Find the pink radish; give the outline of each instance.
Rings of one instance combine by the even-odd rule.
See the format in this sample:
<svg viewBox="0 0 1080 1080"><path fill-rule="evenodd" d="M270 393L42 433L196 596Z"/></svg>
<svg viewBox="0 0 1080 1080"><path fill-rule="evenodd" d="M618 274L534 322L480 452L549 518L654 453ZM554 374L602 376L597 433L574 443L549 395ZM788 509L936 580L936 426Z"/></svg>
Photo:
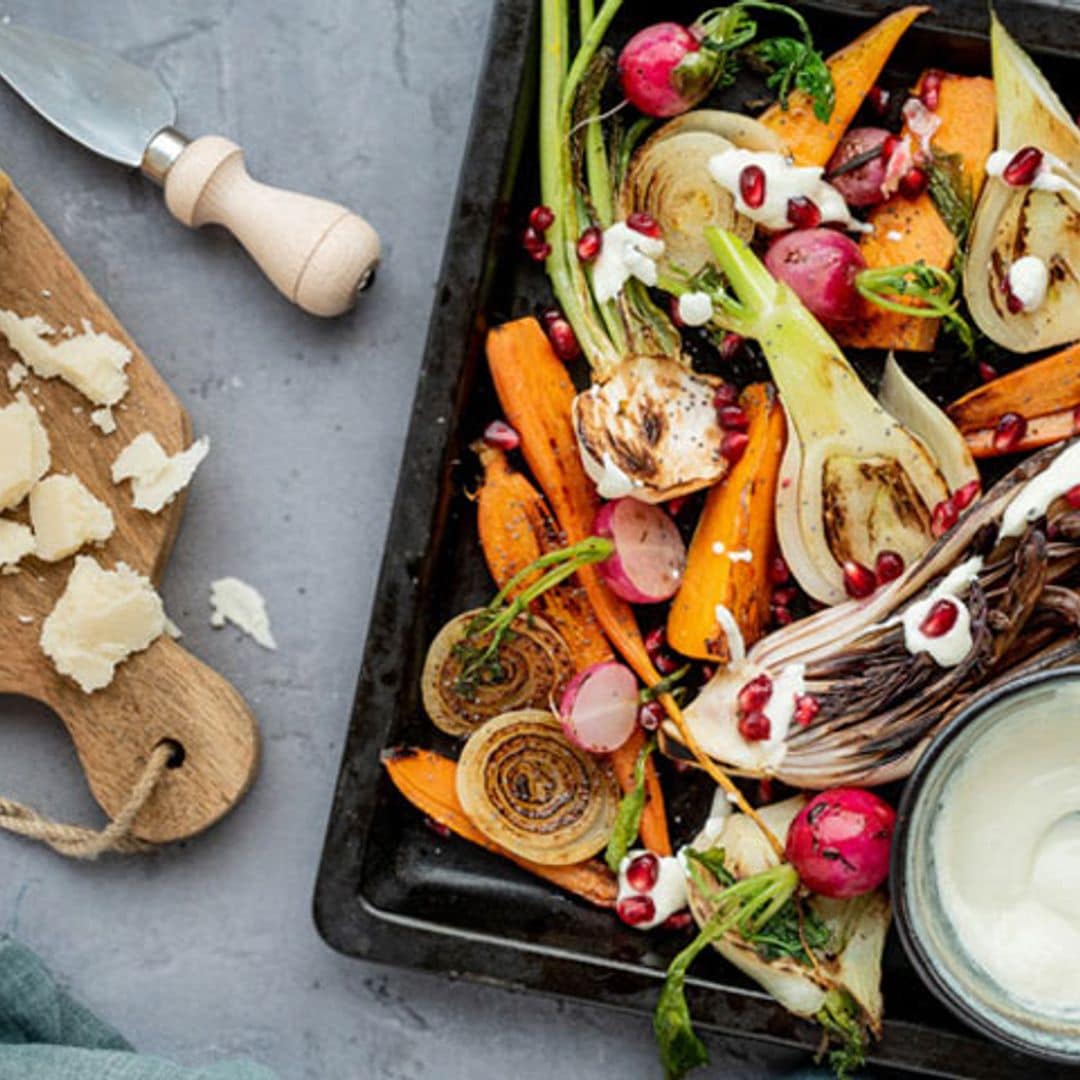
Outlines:
<svg viewBox="0 0 1080 1080"><path fill-rule="evenodd" d="M826 175L833 187L839 191L850 207L872 207L886 200L883 188L888 160L888 142L895 139L886 129L865 127L851 129L840 142L826 169ZM854 159L873 152L878 155L857 168L843 171ZM841 170L840 175L833 175L837 170Z"/></svg>
<svg viewBox="0 0 1080 1080"><path fill-rule="evenodd" d="M678 590L686 566L686 548L676 525L663 509L627 498L605 504L594 522L594 535L613 540L615 552L597 568L608 586L616 595L630 603L659 603L670 599Z"/></svg>
<svg viewBox="0 0 1080 1080"><path fill-rule="evenodd" d="M686 112L700 102L711 90L719 74L720 66L708 51L701 49L701 40L692 31L677 23L663 22L645 28L633 36L622 50L618 62L618 73L624 94L634 106L647 115L658 117L671 117Z"/></svg>
<svg viewBox="0 0 1080 1080"><path fill-rule="evenodd" d="M789 829L786 844L786 857L798 872L801 880L811 890L824 896L839 899L854 897L871 891L883 883L888 874L891 842L896 818L894 809L878 796L866 790L854 788L837 788L817 795L801 810Z"/></svg>
<svg viewBox="0 0 1080 1080"><path fill-rule="evenodd" d="M813 315L828 325L849 321L860 315L863 302L856 288L855 278L866 264L858 245L845 235L833 230L820 228L787 233L777 238L769 248L765 258L765 264L774 277L790 286Z"/></svg>
<svg viewBox="0 0 1080 1080"><path fill-rule="evenodd" d="M564 733L573 744L591 753L609 753L621 747L635 730L639 705L637 676L625 665L612 661L596 664L577 674L564 691L558 708Z"/></svg>

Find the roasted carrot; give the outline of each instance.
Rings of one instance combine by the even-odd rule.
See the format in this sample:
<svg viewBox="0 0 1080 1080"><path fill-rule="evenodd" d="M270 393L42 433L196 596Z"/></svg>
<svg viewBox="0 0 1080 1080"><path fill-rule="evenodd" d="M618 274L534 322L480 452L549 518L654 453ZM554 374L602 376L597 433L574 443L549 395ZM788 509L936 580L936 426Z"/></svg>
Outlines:
<svg viewBox="0 0 1080 1080"><path fill-rule="evenodd" d="M1022 436L1014 442L1010 440L1007 446L1001 446L998 441L996 427L977 429L963 433L973 457L983 459L1018 453L1026 453L1069 438L1080 433L1080 417L1078 409L1068 409L1037 417L1029 422Z"/></svg>
<svg viewBox="0 0 1080 1080"><path fill-rule="evenodd" d="M1037 418L1063 412L1070 412L1080 405L1080 345L1072 345L1060 352L981 385L949 406L946 412L964 434L994 428L1002 415L1010 412L1019 414L1031 423Z"/></svg>
<svg viewBox="0 0 1080 1080"><path fill-rule="evenodd" d="M547 497L570 544L588 538L600 500L581 463L572 421L574 386L536 319L526 317L490 330L486 344L490 370L504 414L522 438L522 451L534 476ZM594 611L612 646L649 688L662 681L648 653L631 608L608 591L592 566L577 572ZM670 693L659 698L701 767L736 800L739 809L753 818L780 854L782 847L727 775L700 748ZM649 828L668 837L660 783L650 760L646 772L648 800L641 828L643 841ZM647 846L657 852L670 852L670 840L661 849L646 841Z"/></svg>
<svg viewBox="0 0 1080 1080"><path fill-rule="evenodd" d="M566 866L554 866L535 864L506 850L477 829L465 814L456 795L456 762L431 751L408 748L385 751L382 761L394 784L409 802L435 822L474 844L501 855L530 872L600 907L615 907L617 884L615 877L599 859Z"/></svg>
<svg viewBox="0 0 1080 1080"><path fill-rule="evenodd" d="M678 652L698 659L730 662L731 656L725 631L716 619L716 607L721 604L733 614L747 646L760 639L767 625L770 608L769 568L776 552L775 503L780 467L786 440L786 421L774 389L766 384L754 384L745 390L740 401L749 418L747 451L724 480L709 492L690 547L683 581L671 607L667 625L667 639Z"/></svg>
<svg viewBox="0 0 1080 1080"><path fill-rule="evenodd" d="M499 589L542 555L565 546L564 536L544 498L524 475L511 468L504 452L481 443L475 447L484 470L483 483L476 496L479 534L487 565ZM578 671L614 657L582 588L569 581L546 591L536 602L537 611L554 626L566 643Z"/></svg>
<svg viewBox="0 0 1080 1080"><path fill-rule="evenodd" d="M957 240L940 216L930 195L925 193L912 201L898 194L871 213L869 220L874 228L859 244L869 269L906 265L920 261L948 271L956 254ZM995 100L993 82L988 78L949 75L942 79L937 117L942 121L931 143L940 152L960 155L976 199L985 179L985 162L995 144ZM928 352L934 348L941 321L936 319L909 317L868 305L866 317L836 331L840 344L856 347ZM904 133L915 146L918 142L905 125Z"/></svg>
<svg viewBox="0 0 1080 1080"><path fill-rule="evenodd" d="M878 78L902 35L920 15L930 10L928 6L908 6L886 17L827 61L836 89L836 103L831 118L825 123L814 116L812 99L805 92L797 91L790 95L786 112L778 102L761 116L761 121L783 139L797 164L807 166L825 166Z"/></svg>

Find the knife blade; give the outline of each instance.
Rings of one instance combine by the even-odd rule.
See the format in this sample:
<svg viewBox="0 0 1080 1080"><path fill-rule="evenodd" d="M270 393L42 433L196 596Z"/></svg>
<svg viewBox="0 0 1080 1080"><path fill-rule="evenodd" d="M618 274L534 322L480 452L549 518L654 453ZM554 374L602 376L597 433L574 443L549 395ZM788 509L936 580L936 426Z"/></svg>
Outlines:
<svg viewBox="0 0 1080 1080"><path fill-rule="evenodd" d="M156 75L111 53L40 30L5 22L0 25L0 77L43 117L70 138L107 159L141 172L164 189L166 205L176 218L192 228L214 223L228 228L285 296L311 314L326 316L344 314L373 279L380 252L378 235L364 219L336 203L258 183L248 175L240 146L218 135L191 140L176 129L176 102Z"/></svg>

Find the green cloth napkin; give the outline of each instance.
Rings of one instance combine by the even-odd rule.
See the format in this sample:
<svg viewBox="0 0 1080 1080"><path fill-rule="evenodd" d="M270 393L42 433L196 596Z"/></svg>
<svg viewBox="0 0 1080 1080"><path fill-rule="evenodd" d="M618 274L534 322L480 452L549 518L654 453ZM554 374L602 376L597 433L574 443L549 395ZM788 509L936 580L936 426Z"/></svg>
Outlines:
<svg viewBox="0 0 1080 1080"><path fill-rule="evenodd" d="M33 953L10 938L0 934L0 1080L276 1080L273 1072L249 1062L235 1061L202 1068L185 1069L162 1060L138 1054L122 1035L72 998Z"/></svg>

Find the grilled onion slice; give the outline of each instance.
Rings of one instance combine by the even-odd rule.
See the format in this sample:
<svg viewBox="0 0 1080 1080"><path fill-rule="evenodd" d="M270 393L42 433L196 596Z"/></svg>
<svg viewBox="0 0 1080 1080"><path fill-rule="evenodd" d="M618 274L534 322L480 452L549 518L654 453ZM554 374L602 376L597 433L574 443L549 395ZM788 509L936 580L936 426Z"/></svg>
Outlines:
<svg viewBox="0 0 1080 1080"><path fill-rule="evenodd" d="M470 635L474 623L487 609L478 609L460 614L443 627L428 650L422 677L422 698L427 714L437 728L453 736L468 735L486 720L515 709L546 708L553 697L557 698L575 671L571 655L563 639L549 623L536 616L519 616L511 625L492 657L470 672L470 664L490 643L490 634Z"/></svg>
<svg viewBox="0 0 1080 1080"><path fill-rule="evenodd" d="M524 709L493 718L477 729L466 743L457 769L457 794L463 809L475 826L489 838L515 854L541 865L569 865L590 858L605 847L615 822L619 797L618 785L607 764L572 746L566 739L556 716L538 709Z"/></svg>

